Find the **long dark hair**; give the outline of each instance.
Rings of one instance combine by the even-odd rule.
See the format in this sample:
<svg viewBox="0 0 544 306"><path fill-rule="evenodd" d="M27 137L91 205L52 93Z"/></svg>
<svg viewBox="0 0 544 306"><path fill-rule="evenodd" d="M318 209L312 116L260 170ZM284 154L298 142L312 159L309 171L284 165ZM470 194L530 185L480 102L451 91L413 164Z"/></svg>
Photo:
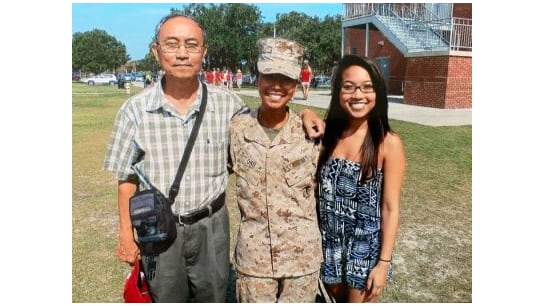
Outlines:
<svg viewBox="0 0 544 306"><path fill-rule="evenodd" d="M375 106L369 114L368 123L368 132L367 132L361 148L361 173L360 180L363 182L375 176L377 171L377 167L379 147L388 132L392 131L388 121L388 103L386 85L381 72L379 68L375 62L369 58L352 55L346 55L340 61L334 77L333 88L330 104L325 116L326 127L322 143L322 150L318 162L316 179L319 179L319 174L324 164L330 157L338 141L348 124L348 114L341 108L339 100L341 86L343 82L342 75L345 70L353 65L360 66L368 72L371 78L376 94L376 101Z"/></svg>

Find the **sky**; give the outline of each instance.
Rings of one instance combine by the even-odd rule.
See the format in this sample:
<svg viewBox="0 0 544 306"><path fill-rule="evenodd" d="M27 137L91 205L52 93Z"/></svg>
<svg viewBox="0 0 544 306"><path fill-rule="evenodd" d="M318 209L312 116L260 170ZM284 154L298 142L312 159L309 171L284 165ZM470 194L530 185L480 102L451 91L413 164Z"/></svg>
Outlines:
<svg viewBox="0 0 544 306"><path fill-rule="evenodd" d="M154 30L160 19L169 13L171 8L182 9L186 4L180 3L72 3L72 33L90 31L94 29L104 30L126 46L128 54L132 60L142 60L149 51L148 46L154 34ZM343 15L343 6L342 2L298 3L287 3L254 3L260 10L263 17L263 22L274 22L276 14L288 13L292 11L303 13L311 17L316 16L321 19L328 15Z"/></svg>

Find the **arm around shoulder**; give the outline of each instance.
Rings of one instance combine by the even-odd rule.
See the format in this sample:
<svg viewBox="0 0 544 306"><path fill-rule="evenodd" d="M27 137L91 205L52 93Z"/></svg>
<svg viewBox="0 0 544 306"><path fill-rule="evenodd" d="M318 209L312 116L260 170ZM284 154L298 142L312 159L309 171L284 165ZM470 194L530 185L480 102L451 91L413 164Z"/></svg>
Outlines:
<svg viewBox="0 0 544 306"><path fill-rule="evenodd" d="M309 138L316 139L322 137L324 134L325 127L325 123L313 109L309 108L304 108L300 113L303 123L306 134Z"/></svg>

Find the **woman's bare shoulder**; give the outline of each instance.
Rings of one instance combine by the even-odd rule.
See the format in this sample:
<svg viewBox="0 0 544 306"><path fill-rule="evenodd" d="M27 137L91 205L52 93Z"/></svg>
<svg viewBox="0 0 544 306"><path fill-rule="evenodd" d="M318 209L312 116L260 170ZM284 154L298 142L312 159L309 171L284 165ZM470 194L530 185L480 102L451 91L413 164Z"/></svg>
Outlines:
<svg viewBox="0 0 544 306"><path fill-rule="evenodd" d="M385 137L383 143L384 148L386 153L389 152L393 152L404 151L403 141L402 141L401 137L397 134L392 132L388 132Z"/></svg>

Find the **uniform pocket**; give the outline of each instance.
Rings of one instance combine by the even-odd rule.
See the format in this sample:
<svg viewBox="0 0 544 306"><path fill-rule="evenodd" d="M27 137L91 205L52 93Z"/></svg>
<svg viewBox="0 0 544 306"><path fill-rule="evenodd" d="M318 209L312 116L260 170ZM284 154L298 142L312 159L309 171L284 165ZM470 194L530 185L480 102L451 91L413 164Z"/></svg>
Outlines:
<svg viewBox="0 0 544 306"><path fill-rule="evenodd" d="M307 156L306 156L292 160L288 160L283 168L284 173L286 182L290 188L291 187L301 184L307 184L312 182L315 171L315 167L312 162L311 157ZM284 158L289 158L289 156L285 156Z"/></svg>

